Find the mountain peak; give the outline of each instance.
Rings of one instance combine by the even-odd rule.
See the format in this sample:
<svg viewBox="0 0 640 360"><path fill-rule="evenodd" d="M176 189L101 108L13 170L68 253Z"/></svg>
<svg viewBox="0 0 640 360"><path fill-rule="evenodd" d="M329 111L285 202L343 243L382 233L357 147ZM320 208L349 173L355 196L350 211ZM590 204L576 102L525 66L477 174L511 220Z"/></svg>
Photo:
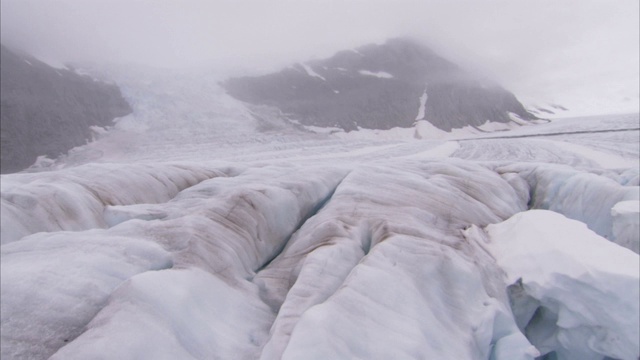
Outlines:
<svg viewBox="0 0 640 360"><path fill-rule="evenodd" d="M467 126L478 126L488 122L512 122L512 113L525 120L537 119L534 115L526 111L514 95L497 85L477 77L438 55L429 48L410 38L393 38L382 44L370 44L353 49L340 51L330 58L311 61L291 66L279 72L262 76L233 78L222 84L231 96L251 104L276 108L291 119L306 125L342 128L347 131L359 128L386 129L397 127L411 127L421 114L436 127L446 131ZM420 99L426 94L426 103Z"/></svg>

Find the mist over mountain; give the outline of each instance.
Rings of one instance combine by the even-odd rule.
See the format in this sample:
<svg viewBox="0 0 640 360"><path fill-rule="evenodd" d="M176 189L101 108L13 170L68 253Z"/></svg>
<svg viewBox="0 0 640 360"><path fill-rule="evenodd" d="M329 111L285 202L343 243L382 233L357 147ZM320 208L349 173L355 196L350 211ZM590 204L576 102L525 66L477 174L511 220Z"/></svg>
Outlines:
<svg viewBox="0 0 640 360"><path fill-rule="evenodd" d="M84 144L92 138L92 126L104 127L111 125L114 118L126 115L133 110L123 98L117 86L97 81L88 76L83 76L65 68L61 69L54 68L28 55L18 55L2 45L0 62L1 74L1 173L15 172L32 165L38 156L45 155L53 159L74 147Z"/></svg>
<svg viewBox="0 0 640 360"><path fill-rule="evenodd" d="M223 83L229 94L248 103L276 107L286 116L305 125L339 127L345 130L354 130L358 128L379 129L389 129L395 127L410 127L418 120L425 119L438 128L446 131L467 126L479 126L487 122L512 122L511 113L522 119L531 120L538 118L526 110L513 94L491 81L469 73L413 40L397 37L380 45L371 44L351 50L344 50L327 59L299 63L275 73L254 77L232 78Z"/></svg>

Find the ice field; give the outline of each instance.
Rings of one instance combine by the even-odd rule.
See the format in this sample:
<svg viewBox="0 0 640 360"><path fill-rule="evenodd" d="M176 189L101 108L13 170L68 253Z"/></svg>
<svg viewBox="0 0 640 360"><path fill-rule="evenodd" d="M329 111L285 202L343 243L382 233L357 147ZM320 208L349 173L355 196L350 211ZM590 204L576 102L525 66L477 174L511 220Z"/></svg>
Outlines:
<svg viewBox="0 0 640 360"><path fill-rule="evenodd" d="M248 107L224 94L215 81L194 75L149 74L112 70L100 74L119 83L135 111L108 129L96 129L96 140L57 159L41 159L27 172L1 176L1 357L9 359L498 359L636 359L640 356L639 171L639 114L558 119L542 125L514 126L512 130L488 132L470 128L443 135L416 128L381 131L319 132Z"/></svg>

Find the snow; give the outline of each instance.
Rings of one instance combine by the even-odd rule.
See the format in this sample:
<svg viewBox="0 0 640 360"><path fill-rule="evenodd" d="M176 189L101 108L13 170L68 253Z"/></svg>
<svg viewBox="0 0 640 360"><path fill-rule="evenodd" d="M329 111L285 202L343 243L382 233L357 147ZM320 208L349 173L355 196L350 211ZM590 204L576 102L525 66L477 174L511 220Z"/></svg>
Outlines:
<svg viewBox="0 0 640 360"><path fill-rule="evenodd" d="M94 82L101 82L101 80L93 76L93 74L89 71L85 69L74 67L73 70L78 75L91 78Z"/></svg>
<svg viewBox="0 0 640 360"><path fill-rule="evenodd" d="M206 179L218 176L224 176L233 170L228 168L210 169L195 165L179 164L165 164L163 165L124 166L110 165L92 165L55 172L19 174L1 177L0 187L3 193L0 202L2 213L1 241L3 245L37 232L67 230L76 231L107 227L103 218L103 211L107 205L126 205L138 203L153 203L166 202L182 190Z"/></svg>
<svg viewBox="0 0 640 360"><path fill-rule="evenodd" d="M535 311L520 312L519 323L534 345L544 353L555 351L560 359L580 358L585 359L609 357L620 359L637 359L640 355L638 340L640 336L640 313L638 300L640 292L639 258L637 254L611 243L588 229L583 223L568 219L558 213L542 210L532 210L517 214L505 222L487 226L488 239L478 239L506 273L506 284L515 284L519 292L513 307L527 306ZM479 229L467 231L468 236L478 238Z"/></svg>
<svg viewBox="0 0 640 360"><path fill-rule="evenodd" d="M304 68L304 69L309 76L318 78L324 81L326 81L326 79L322 76L315 72L309 65L302 63L299 64Z"/></svg>
<svg viewBox="0 0 640 360"><path fill-rule="evenodd" d="M428 159L439 158L444 159L449 157L459 149L459 145L457 142L449 141L437 146L432 149L406 156L406 158L415 159Z"/></svg>
<svg viewBox="0 0 640 360"><path fill-rule="evenodd" d="M558 141L550 142L536 137L530 138L502 139L498 141L483 139L480 137L475 138L464 137L463 141L459 141L461 147L460 151L455 153L454 156L466 159L473 159L483 161L502 161L557 164L566 165L576 168L583 168L602 169L595 161L575 153L559 150ZM607 141L602 144L608 147L613 145L614 141ZM635 151L629 151L624 157L631 156ZM634 141L632 135L625 141ZM569 137L571 141L580 140L573 137Z"/></svg>
<svg viewBox="0 0 640 360"><path fill-rule="evenodd" d="M211 77L166 71L159 74L115 68L94 76L117 81L135 111L100 133L97 139L56 159L40 159L38 166L19 174L1 175L2 287L0 343L3 358L233 359L346 358L529 359L554 351L563 359L638 358L638 254L638 248L639 172L635 164L640 152L637 115L559 120L533 126L488 124L445 132L418 118L415 127L345 132L341 129L305 127L280 119L277 114L256 118L256 111L227 96Z"/></svg>
<svg viewBox="0 0 640 360"><path fill-rule="evenodd" d="M436 127L426 120L418 120L415 125L415 137L419 139L444 139L453 135ZM456 129L452 130L455 131Z"/></svg>
<svg viewBox="0 0 640 360"><path fill-rule="evenodd" d="M426 104L428 97L426 87L422 95L420 96L419 101L418 114L415 119L416 121L423 120L425 117L425 112Z"/></svg>
<svg viewBox="0 0 640 360"><path fill-rule="evenodd" d="M479 166L412 161L390 166L354 170L341 182L328 204L298 230L281 254L255 277L266 290L265 300L279 311L263 351L262 359L287 358L385 358L401 355L417 358L479 358L488 357L495 344L516 351L521 359L532 359L536 352L518 331L504 303L506 294L494 293L483 286L484 270L478 269L477 261L491 269L491 264L475 258L462 242L460 236L445 229L466 224L494 222L524 208L524 201L501 178ZM453 338L460 339L457 347L440 346ZM479 183L465 183L464 178L477 178ZM444 279L438 273L452 274ZM434 223L432 219L442 219L442 223ZM459 199L448 202L447 198Z"/></svg>
<svg viewBox="0 0 640 360"><path fill-rule="evenodd" d="M533 126L524 126L516 128L503 136L530 136L555 135L552 139L556 140L565 138L557 136L563 133L571 134L618 130L630 130L634 129L638 130L640 127L640 118L637 114L628 114L618 115L583 117L560 119L556 119ZM600 136L605 139L614 135ZM488 133L487 137L496 137ZM593 143L588 144L593 146Z"/></svg>
<svg viewBox="0 0 640 360"><path fill-rule="evenodd" d="M35 58L39 61L55 69L62 70L69 70L67 66L61 61L60 60L50 56L44 56L40 54L35 54Z"/></svg>
<svg viewBox="0 0 640 360"><path fill-rule="evenodd" d="M612 241L624 246L629 246L628 234L622 239L618 239L614 233L613 226L614 221L611 210L617 203L625 201L637 201L640 197L640 190L638 186L624 186L613 180L593 173L576 170L564 165L531 165L519 164L498 168L497 172L508 172L517 173L528 182L532 194L531 207L535 209L551 210L587 224L591 230Z"/></svg>
<svg viewBox="0 0 640 360"><path fill-rule="evenodd" d="M110 235L101 230L91 230L83 233L40 233L10 244L3 244L1 254L2 319L1 332L1 358L46 358L66 343L72 340L84 331L84 327L105 304L111 292L124 281L137 273L172 267L171 255L155 243L135 238Z"/></svg>
<svg viewBox="0 0 640 360"><path fill-rule="evenodd" d="M363 139L379 139L390 140L411 139L414 132L413 128L405 128L395 127L387 130L371 129L367 129L361 128L356 131L352 131L346 132L343 131L334 133L333 135L338 138L348 140Z"/></svg>
<svg viewBox="0 0 640 360"><path fill-rule="evenodd" d="M391 74L383 71L374 72L366 70L359 70L358 73L362 75L369 76L373 76L373 77L389 79L395 77Z"/></svg>
<svg viewBox="0 0 640 360"><path fill-rule="evenodd" d="M107 128L98 126L90 126L90 129L94 135L94 136L96 135L100 136L101 135L107 134L108 130Z"/></svg>
<svg viewBox="0 0 640 360"><path fill-rule="evenodd" d="M487 121L483 124L476 127L470 126L466 126L462 128L455 128L448 132L440 129L431 124L428 120L418 120L414 125L416 137L420 139L458 139L475 138L480 134L506 131L518 128L520 126L515 126L511 124L496 122L491 122Z"/></svg>
<svg viewBox="0 0 640 360"><path fill-rule="evenodd" d="M455 128L447 132L436 127L426 120L417 120L413 127L405 128L396 127L386 130L358 128L358 130L346 132L343 129L335 127L325 127L305 126L306 129L317 133L326 133L340 139L351 140L402 140L406 141L414 139L437 140L444 140L466 138L472 137L476 135L488 132L502 131L514 128L505 123L488 122L478 127L466 126L462 128ZM624 161L628 163L628 160L619 160Z"/></svg>
<svg viewBox="0 0 640 360"><path fill-rule="evenodd" d="M519 127L519 125L515 125L512 123L492 122L488 120L483 124L476 127L483 131L487 132L504 131L513 129Z"/></svg>
<svg viewBox="0 0 640 360"><path fill-rule="evenodd" d="M258 354L270 321L273 316L268 307L255 296L251 297L209 273L198 269L182 269L149 272L135 276L118 288L108 305L88 324L89 329L79 338L56 353L51 359L80 359L95 358L105 354L114 359L190 359L217 358L232 359L255 358ZM137 339L134 345L130 339Z"/></svg>
<svg viewBox="0 0 640 360"><path fill-rule="evenodd" d="M596 150L594 150L582 145L557 142L554 144L562 150L573 152L590 159L594 161L603 168L610 169L634 167L636 168L640 167L640 159L628 159L615 155Z"/></svg>
<svg viewBox="0 0 640 360"><path fill-rule="evenodd" d="M636 200L632 200L628 201L622 201L614 205L610 212L613 219L612 233L615 238L617 243L637 253L640 253L640 237L637 236L640 232L640 202Z"/></svg>
<svg viewBox="0 0 640 360"><path fill-rule="evenodd" d="M510 112L508 112L508 115L511 120L515 123L521 125L529 125L531 124L527 121L523 119L518 115L514 113Z"/></svg>
<svg viewBox="0 0 640 360"><path fill-rule="evenodd" d="M637 113L640 109L640 98L637 85L631 87L626 89L622 87L616 89L617 86L622 84L615 84L612 89L606 89L602 88L595 91L584 88L579 86L570 92L555 96L551 100L547 95L519 96L520 100L527 109L535 109L539 107L544 108L553 112L553 114L542 112L538 114L540 117L552 119L565 119L578 117L599 116L604 115ZM568 110L563 110L555 108L550 104L560 104ZM600 91L605 94L595 95Z"/></svg>
<svg viewBox="0 0 640 360"><path fill-rule="evenodd" d="M42 155L37 157L35 162L30 167L30 169L36 169L47 168L52 166L56 163L54 159L50 159L47 155Z"/></svg>
<svg viewBox="0 0 640 360"><path fill-rule="evenodd" d="M499 324L501 315L508 317L506 307L485 294L479 273L462 258L444 251L446 261L437 255L438 251L421 257L426 264L418 265L416 255L392 256L399 253L391 239L375 248L371 254L352 271L342 287L326 301L307 310L294 328L282 359L373 358L394 358L399 356L410 358L442 358L461 359L465 358L532 359L537 353L517 329L511 319L511 324ZM496 353L489 344L495 344L495 348L508 348L517 356ZM451 275L450 282L436 276L439 270ZM453 338L460 339L458 346L443 346ZM463 305L463 294L475 300ZM462 313L456 313L456 309L465 309ZM407 238L402 246L410 243ZM380 289L372 294L372 288Z"/></svg>
<svg viewBox="0 0 640 360"><path fill-rule="evenodd" d="M337 132L343 132L345 131L341 128L335 127L321 127L308 125L304 125L305 129L316 133L327 134Z"/></svg>

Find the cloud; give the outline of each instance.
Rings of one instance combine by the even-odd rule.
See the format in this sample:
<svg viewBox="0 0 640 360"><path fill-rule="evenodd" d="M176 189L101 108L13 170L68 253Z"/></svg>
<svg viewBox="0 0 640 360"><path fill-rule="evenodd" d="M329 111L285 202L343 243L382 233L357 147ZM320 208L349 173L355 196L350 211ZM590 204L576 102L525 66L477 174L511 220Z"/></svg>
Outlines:
<svg viewBox="0 0 640 360"><path fill-rule="evenodd" d="M533 94L547 92L562 81L575 87L581 82L594 89L605 87L637 88L639 67L638 0L595 1L591 0L555 1L461 0L446 1L396 0L270 0L213 1L195 0L1 0L2 43L25 49L35 55L60 61L129 62L164 67L184 67L208 65L238 71L268 71L293 62L329 56L335 51L397 36L410 35L421 38L445 56L466 67L497 79L514 90Z"/></svg>

